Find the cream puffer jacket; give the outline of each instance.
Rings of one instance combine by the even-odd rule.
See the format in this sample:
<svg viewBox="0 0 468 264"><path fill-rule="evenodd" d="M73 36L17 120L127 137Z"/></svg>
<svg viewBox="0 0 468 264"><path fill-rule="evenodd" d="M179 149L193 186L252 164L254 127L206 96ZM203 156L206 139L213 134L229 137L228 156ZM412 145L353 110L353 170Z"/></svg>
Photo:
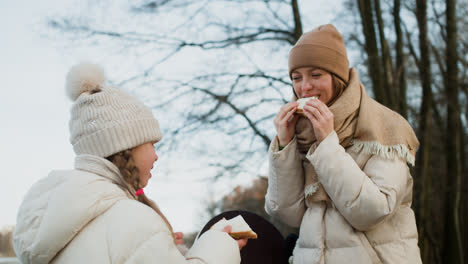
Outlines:
<svg viewBox="0 0 468 264"><path fill-rule="evenodd" d="M14 234L14 249L21 262L38 264L43 263L133 263L216 264L223 263L240 264L240 254L237 242L224 232L216 231L209 231L203 234L184 257L175 245L171 233L162 218L151 208L135 200L130 193L123 188L118 168L105 159L88 155L77 156L75 170L63 171L54 171L47 177L34 184L25 197L20 207Z"/></svg>
<svg viewBox="0 0 468 264"><path fill-rule="evenodd" d="M277 139L273 140L269 151L270 165L269 180L265 206L269 214L294 227L300 227L299 237L290 262L297 264L326 263L324 264L341 263L351 264L356 263L403 263L414 264L421 263L415 217L411 207L413 182L406 162L400 158L387 159L371 154L351 152L349 148L345 150L339 143L337 134L333 131L318 146L314 145L306 156L313 166L320 182L331 199L333 204L329 205L324 202L317 202L309 204L304 195L304 179L301 154L297 150L297 142L295 138L283 149L279 152Z"/></svg>

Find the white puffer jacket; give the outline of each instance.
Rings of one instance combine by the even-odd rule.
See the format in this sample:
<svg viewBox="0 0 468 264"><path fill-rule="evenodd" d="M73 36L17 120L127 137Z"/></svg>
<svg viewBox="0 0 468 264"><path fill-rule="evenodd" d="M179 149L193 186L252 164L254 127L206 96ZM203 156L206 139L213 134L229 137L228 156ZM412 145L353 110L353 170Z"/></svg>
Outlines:
<svg viewBox="0 0 468 264"><path fill-rule="evenodd" d="M88 155L81 155L76 158L75 170L51 172L49 176L34 184L21 204L14 233L14 247L17 255L22 263L100 263L172 263L176 264L193 263L216 264L223 263L240 264L240 254L237 243L226 232L208 231L199 238L184 257L175 245L170 232L162 218L151 208L135 200L130 193L120 186L122 181L117 167L105 159Z"/></svg>
<svg viewBox="0 0 468 264"><path fill-rule="evenodd" d="M306 156L313 166L322 185L332 201L332 205L327 207L326 202L308 203L304 195L304 179L301 154L297 150L297 142L295 138L283 149L279 151L276 138L270 146L270 165L269 180L265 206L269 214L294 227L300 227L300 234L294 250L292 260L294 264L331 263L361 264L374 263L403 263L414 264L421 263L415 217L411 207L413 182L406 162L398 158L390 159L361 152L357 153L343 148L339 143L337 134L333 131L318 146L314 145Z"/></svg>

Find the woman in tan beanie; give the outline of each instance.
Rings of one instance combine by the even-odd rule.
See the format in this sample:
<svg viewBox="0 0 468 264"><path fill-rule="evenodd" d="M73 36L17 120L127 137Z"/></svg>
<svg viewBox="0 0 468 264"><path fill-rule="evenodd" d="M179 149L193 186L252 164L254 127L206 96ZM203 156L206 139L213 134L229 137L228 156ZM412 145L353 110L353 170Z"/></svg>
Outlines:
<svg viewBox="0 0 468 264"><path fill-rule="evenodd" d="M289 73L293 84L294 100L282 106L274 120L277 136L272 142L269 152L269 183L265 205L267 213L294 227L300 227L299 236L290 261L295 264L326 263L421 263L414 213L411 208L413 181L407 164L413 165L419 142L407 121L398 114L373 100L367 95L355 69L350 69L342 36L333 25L323 25L302 35L289 54ZM297 99L312 97L302 108L303 115L296 114L299 106Z"/></svg>
<svg viewBox="0 0 468 264"><path fill-rule="evenodd" d="M130 263L217 264L221 263L240 264L240 250L246 243L246 239L235 240L227 234L232 228L227 226L223 231L211 230L203 234L186 253L180 247L182 234L173 232L172 227L154 202L147 198L143 190L151 176L151 169L158 158L153 145L161 139L162 135L157 121L150 110L135 98L118 89L104 85L104 74L100 68L92 64L81 64L72 68L67 77L67 93L74 102L71 110L70 131L70 140L76 155L74 170L52 171L49 175L33 185L25 197L20 207L13 239L15 252L22 263Z"/></svg>

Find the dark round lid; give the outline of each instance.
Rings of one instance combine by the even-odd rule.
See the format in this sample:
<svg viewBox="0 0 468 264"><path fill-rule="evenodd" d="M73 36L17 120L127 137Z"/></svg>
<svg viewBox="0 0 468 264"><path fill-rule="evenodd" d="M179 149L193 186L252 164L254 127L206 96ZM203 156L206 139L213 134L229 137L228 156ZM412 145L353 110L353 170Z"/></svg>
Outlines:
<svg viewBox="0 0 468 264"><path fill-rule="evenodd" d="M203 228L199 235L200 235L209 230L211 226L224 217L224 218L229 219L233 218L238 215L242 215L242 216L254 232L258 235L258 239L249 239L247 244L241 251L241 264L284 264L288 262L284 252L284 240L281 234L274 225L264 218L254 213L243 211L236 210L232 211L227 211L220 214L211 219Z"/></svg>

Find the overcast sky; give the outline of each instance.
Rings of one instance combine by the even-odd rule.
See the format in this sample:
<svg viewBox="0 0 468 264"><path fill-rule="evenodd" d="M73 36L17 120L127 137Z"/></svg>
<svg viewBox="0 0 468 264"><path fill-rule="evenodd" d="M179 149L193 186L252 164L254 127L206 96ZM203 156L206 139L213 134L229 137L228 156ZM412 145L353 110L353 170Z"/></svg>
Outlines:
<svg viewBox="0 0 468 264"><path fill-rule="evenodd" d="M69 135L68 128L69 111L71 104L64 92L65 74L72 65L80 61L97 59L90 53L75 53L58 48L57 42L63 42L62 38L40 37L46 29L45 18L71 8L81 8L77 0L51 0L33 1L17 0L15 1L3 1L0 10L0 30L2 37L0 44L0 66L1 78L0 115L2 124L0 131L0 157L1 171L0 198L0 227L15 224L17 211L23 197L32 184L49 173L53 169L69 169L73 167L74 154L68 139ZM206 188L205 183L191 182L185 178L171 178L156 174L146 191L151 198L155 199L167 216L176 231L190 231L202 228L203 219L200 218L204 200L208 198L210 190ZM331 18L332 5L322 15L323 19L316 18L318 24L328 23ZM225 192L236 186L226 186ZM165 153L158 153L161 158ZM157 162L164 163L164 158Z"/></svg>
<svg viewBox="0 0 468 264"><path fill-rule="evenodd" d="M0 226L15 223L17 210L22 198L32 183L47 174L51 168L70 168L73 163L73 153L68 142L68 131L66 123L69 115L70 102L65 98L63 90L64 75L72 58L65 58L58 54L49 41L41 39L37 31L51 8L64 8L69 1L30 1L20 0L18 1L3 1L0 10L0 30L2 37L0 44L0 71L2 80L0 102L0 115L2 123L0 131L0 158L2 171L1 175L0 196L1 209L0 214Z"/></svg>

